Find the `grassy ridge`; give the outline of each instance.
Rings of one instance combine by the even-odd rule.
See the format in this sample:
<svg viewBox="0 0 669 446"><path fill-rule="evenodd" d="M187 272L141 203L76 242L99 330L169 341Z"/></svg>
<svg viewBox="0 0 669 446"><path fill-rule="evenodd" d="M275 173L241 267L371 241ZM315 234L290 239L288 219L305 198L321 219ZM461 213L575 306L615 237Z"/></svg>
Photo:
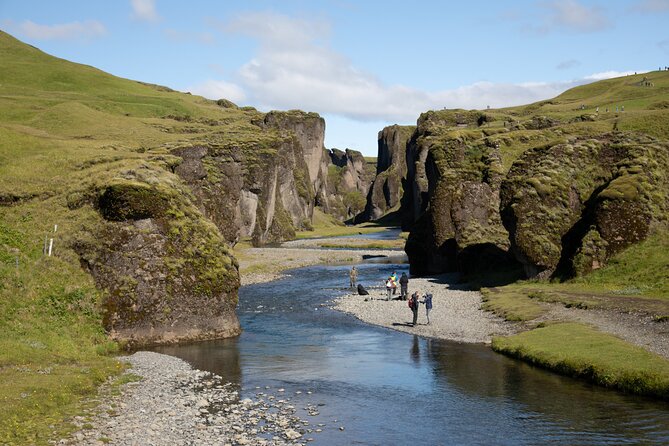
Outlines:
<svg viewBox="0 0 669 446"><path fill-rule="evenodd" d="M547 326L506 338L495 338L492 345L494 350L560 373L589 381L602 386L614 388L630 393L647 395L669 400L669 362L638 347L633 346L613 336L602 333L584 324L568 323Z"/></svg>
<svg viewBox="0 0 669 446"><path fill-rule="evenodd" d="M78 256L71 249L83 227L95 225L99 216L90 206L82 206L97 188L128 172L147 175L168 171L176 159L168 153L171 147L204 141L224 146L233 142L242 146L260 141L258 128L250 123L261 114L252 110L241 110L227 104L225 108L200 97L174 92L166 88L118 78L93 68L55 58L0 32L0 444L44 444L64 436L73 428L67 421L84 410L86 397L94 395L100 383L121 370L121 364L111 356L119 347L108 340L102 328L99 306L101 296L90 276L80 268ZM54 238L54 257L45 257L42 251L45 235ZM146 181L164 180L154 176Z"/></svg>

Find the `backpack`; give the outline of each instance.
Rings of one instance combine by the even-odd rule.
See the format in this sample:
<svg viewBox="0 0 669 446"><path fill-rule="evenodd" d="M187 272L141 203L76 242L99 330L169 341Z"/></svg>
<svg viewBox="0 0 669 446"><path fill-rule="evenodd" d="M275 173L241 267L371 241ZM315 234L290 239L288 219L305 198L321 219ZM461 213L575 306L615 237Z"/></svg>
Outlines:
<svg viewBox="0 0 669 446"><path fill-rule="evenodd" d="M408 304L409 308L413 310L414 306L414 301L413 297L410 297L408 300Z"/></svg>

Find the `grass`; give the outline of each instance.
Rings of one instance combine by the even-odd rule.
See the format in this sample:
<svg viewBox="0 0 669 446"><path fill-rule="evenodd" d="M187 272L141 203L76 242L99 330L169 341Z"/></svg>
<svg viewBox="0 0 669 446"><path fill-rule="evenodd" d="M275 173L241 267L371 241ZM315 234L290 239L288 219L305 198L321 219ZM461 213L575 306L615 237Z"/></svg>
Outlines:
<svg viewBox="0 0 669 446"><path fill-rule="evenodd" d="M498 288L485 288L481 289L483 296L482 310L490 311L507 320L517 322L533 320L541 316L545 313L545 309L536 301L532 299L529 295L532 291L527 288L522 288L518 286L507 286Z"/></svg>
<svg viewBox="0 0 669 446"><path fill-rule="evenodd" d="M634 245L610 259L608 265L586 276L562 283L546 281L524 281L497 288L483 289L484 299L483 308L510 320L529 324L546 314L545 302L583 309L596 309L647 314L657 323L664 323L669 317L669 243L666 231L659 231L640 244ZM493 348L500 352L566 375L589 380L594 383L628 392L669 399L669 361L612 336L580 324L547 322L547 326L506 338L494 338Z"/></svg>
<svg viewBox="0 0 669 446"><path fill-rule="evenodd" d="M484 308L512 321L531 321L544 313L540 302L559 303L569 307L615 309L628 308L632 310L641 311L661 317L669 313L669 234L663 230L655 233L643 242L632 246L613 257L606 266L588 275L576 278L563 283L537 280L518 282L501 287L483 289L485 303Z"/></svg>
<svg viewBox="0 0 669 446"><path fill-rule="evenodd" d="M83 271L56 257L43 257L39 245L26 238L24 230L10 229L0 217L0 405L3 414L0 418L0 444L48 444L49 440L66 437L74 428L70 421L73 416L80 415L87 406L86 399L95 395L98 386L111 376L123 371L121 363L110 355L118 352L118 345L107 340L97 310L99 294Z"/></svg>
<svg viewBox="0 0 669 446"><path fill-rule="evenodd" d="M567 283L566 287L572 286L587 290L621 294L630 296L637 295L669 300L669 231L659 231L650 236L643 242L633 245L609 260L606 266L588 275L574 279Z"/></svg>
<svg viewBox="0 0 669 446"><path fill-rule="evenodd" d="M492 348L498 352L565 375L587 380L596 384L630 393L646 395L669 400L669 361L638 347L633 346L611 335L606 334L583 324L573 323L551 325L509 337L498 337L493 339Z"/></svg>

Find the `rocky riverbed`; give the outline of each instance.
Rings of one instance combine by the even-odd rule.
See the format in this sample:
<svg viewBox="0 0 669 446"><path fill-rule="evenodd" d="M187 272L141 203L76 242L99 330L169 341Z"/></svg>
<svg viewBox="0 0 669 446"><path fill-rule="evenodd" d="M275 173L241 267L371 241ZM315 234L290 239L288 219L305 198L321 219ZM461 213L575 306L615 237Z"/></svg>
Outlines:
<svg viewBox="0 0 669 446"><path fill-rule="evenodd" d="M284 389L256 388L254 398L240 398L239 389L214 374L194 369L187 363L175 357L152 352L138 352L124 359L131 365L128 373L138 376L140 380L122 385L120 395L106 399L98 408L96 416L91 421L80 417L75 421L82 429L69 440L63 440L59 444L100 445L106 444L123 445L281 445L305 445L327 426L321 424L312 426L309 421L298 416L298 412L303 412L305 416L317 414L318 404L301 404L299 408L291 403L291 395L287 395ZM329 428L344 429L340 426Z"/></svg>

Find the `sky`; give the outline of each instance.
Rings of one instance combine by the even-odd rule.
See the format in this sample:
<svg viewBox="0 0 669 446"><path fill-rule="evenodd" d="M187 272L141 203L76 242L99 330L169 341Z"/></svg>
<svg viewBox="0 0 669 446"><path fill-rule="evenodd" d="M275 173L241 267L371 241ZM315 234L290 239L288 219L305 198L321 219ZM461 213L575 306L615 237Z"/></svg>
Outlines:
<svg viewBox="0 0 669 446"><path fill-rule="evenodd" d="M444 1L254 0L241 1L219 0L62 0L56 1L0 0L0 29L54 56L96 67L118 76L158 84L215 99L226 98L240 105L251 105L262 111L296 109L319 112L326 120L326 148L352 148L374 157L377 153L377 134L385 125L415 124L419 114L430 109L499 107L523 104L553 97L576 85L635 72L651 71L669 65L669 0L515 0Z"/></svg>

